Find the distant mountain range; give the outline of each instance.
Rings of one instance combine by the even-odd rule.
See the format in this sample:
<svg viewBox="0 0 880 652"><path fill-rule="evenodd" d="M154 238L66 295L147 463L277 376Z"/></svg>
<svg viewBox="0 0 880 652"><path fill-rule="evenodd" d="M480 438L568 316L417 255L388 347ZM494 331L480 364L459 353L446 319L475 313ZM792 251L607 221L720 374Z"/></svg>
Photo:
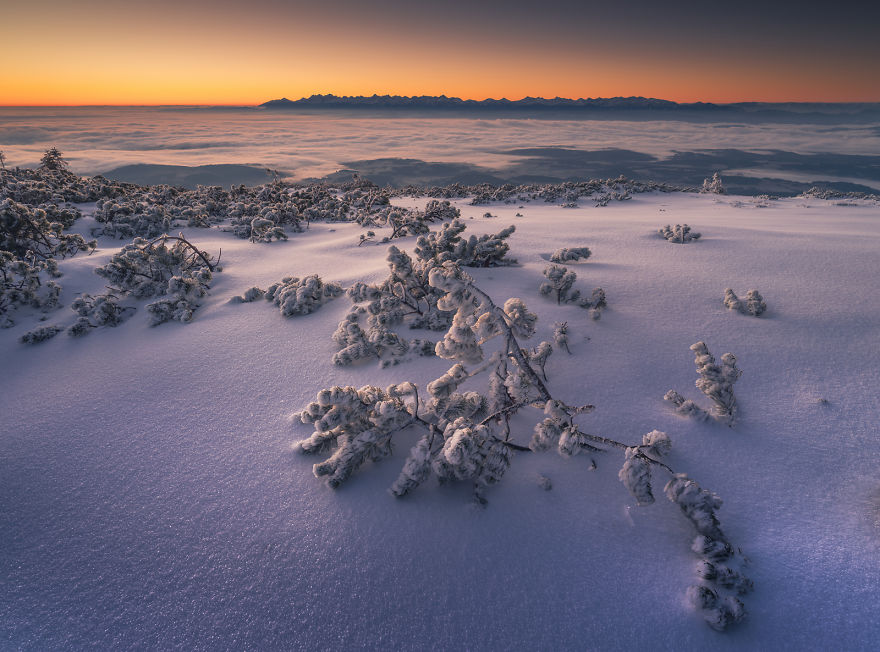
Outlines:
<svg viewBox="0 0 880 652"><path fill-rule="evenodd" d="M322 109L326 108L367 109L412 109L520 111L537 112L550 110L563 111L603 110L620 111L664 111L760 113L771 112L800 113L841 114L855 115L867 112L875 114L880 110L880 104L862 103L778 103L748 102L721 104L701 102L681 103L653 98L637 97L593 98L580 99L527 97L519 100L498 99L472 100L444 96L399 96L395 95L349 96L323 95L318 94L296 100L284 98L271 100L258 106L264 109Z"/></svg>

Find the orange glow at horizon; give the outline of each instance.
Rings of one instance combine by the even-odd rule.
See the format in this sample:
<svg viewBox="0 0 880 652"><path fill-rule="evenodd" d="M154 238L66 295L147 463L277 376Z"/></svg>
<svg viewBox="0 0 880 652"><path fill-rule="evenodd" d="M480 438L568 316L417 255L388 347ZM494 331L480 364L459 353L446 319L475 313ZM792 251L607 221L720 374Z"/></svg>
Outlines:
<svg viewBox="0 0 880 652"><path fill-rule="evenodd" d="M646 96L681 102L795 101L880 102L880 85L865 81L880 78L880 63L858 44L836 52L818 51L810 58L802 52L788 52L769 43L736 52L714 44L710 35L697 35L687 46L659 33L620 43L598 30L579 40L556 39L554 35L463 25L457 30L385 23L379 20L336 21L306 13L281 16L279 20L219 1L214 11L197 12L169 5L166 12L122 4L117 11L80 12L62 3L43 13L15 7L5 11L16 28L4 35L6 58L0 73L0 105L252 105L282 97L293 99L317 93L343 95L445 95L477 100L489 98Z"/></svg>

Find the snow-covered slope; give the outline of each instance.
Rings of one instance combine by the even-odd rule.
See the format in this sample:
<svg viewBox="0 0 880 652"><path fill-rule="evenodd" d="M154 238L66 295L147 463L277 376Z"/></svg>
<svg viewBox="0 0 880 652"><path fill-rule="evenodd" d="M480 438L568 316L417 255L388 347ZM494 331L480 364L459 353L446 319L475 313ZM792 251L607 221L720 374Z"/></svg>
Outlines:
<svg viewBox="0 0 880 652"><path fill-rule="evenodd" d="M483 510L470 505L468 487L426 485L399 501L387 494L416 436L404 437L393 457L363 468L336 492L311 475L314 458L292 453L291 444L312 431L289 418L326 386L433 381L451 362L431 357L384 369L372 363L351 368L333 367L331 333L350 305L343 296L310 315L285 320L270 303L230 304L228 299L252 286L315 273L344 285L385 276L385 245L358 246L358 225L317 223L286 242L252 244L215 229L186 229L188 239L213 254L222 248L223 267L192 323L150 327L143 308L124 324L75 339L62 335L33 347L17 342L37 322L26 316L0 335L0 647L7 649L348 649L875 649L880 637L880 478L877 474L880 368L880 207L800 199L765 201L694 195L639 195L630 201L571 209L535 204L479 207L458 201L470 232L487 233L515 223L509 243L519 266L471 271L496 301L518 295L541 317L535 342L551 338L554 321L569 321L571 356L557 350L547 365L550 387L563 401L597 406L579 420L586 431L634 443L653 428L668 432L674 444L668 462L723 498L721 526L747 559L756 590L744 598L750 618L722 635L711 630L686 606L685 589L694 582L693 530L668 500L639 508L617 478L619 454L569 459L552 453L520 453ZM744 374L736 386L741 418L733 429L677 417L662 396L670 388L700 402L690 345L700 340L717 356L733 351ZM592 257L572 265L580 289L605 288L610 306L598 322L577 306L559 306L537 293L550 252L565 246L589 246ZM100 292L105 282L92 272L123 244L103 239L97 253L62 261L65 306L78 291ZM729 311L721 303L726 288L760 290L769 308L759 319ZM704 236L687 246L665 242L655 231L668 223L688 223ZM514 438L526 445L535 420L518 419ZM46 323L73 322L74 313L62 307ZM539 473L552 479L552 491L539 487ZM414 237L396 244L411 251Z"/></svg>

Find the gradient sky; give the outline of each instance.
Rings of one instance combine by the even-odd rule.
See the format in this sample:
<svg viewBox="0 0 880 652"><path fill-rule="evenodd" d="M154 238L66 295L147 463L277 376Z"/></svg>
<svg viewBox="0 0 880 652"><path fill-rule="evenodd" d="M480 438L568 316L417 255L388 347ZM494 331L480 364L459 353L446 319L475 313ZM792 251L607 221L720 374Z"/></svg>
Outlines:
<svg viewBox="0 0 880 652"><path fill-rule="evenodd" d="M603 97L640 95L680 101L880 101L880 3L738 2L637 0L617 3L568 0L521 2L494 0L327 0L320 2L269 0L215 0L132 2L124 0L2 0L4 61L0 69L0 105L119 104L253 104L284 96L294 99L314 93L436 95L481 99L488 97Z"/></svg>

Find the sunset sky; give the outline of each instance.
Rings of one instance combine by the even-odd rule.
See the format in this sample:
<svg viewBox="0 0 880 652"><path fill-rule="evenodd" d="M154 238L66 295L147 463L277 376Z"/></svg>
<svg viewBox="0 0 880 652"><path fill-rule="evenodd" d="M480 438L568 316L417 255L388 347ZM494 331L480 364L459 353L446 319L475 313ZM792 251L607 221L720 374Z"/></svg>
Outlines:
<svg viewBox="0 0 880 652"><path fill-rule="evenodd" d="M326 0L322 3L279 0L219 1L36 0L3 4L3 64L0 68L0 105L131 104L254 104L284 96L293 99L317 93L344 95L445 95L476 99L491 97L604 97L639 95L681 101L880 101L880 6L849 2L660 2L649 0L616 3L569 0L510 2L499 0L451 0L426 3L407 0Z"/></svg>

